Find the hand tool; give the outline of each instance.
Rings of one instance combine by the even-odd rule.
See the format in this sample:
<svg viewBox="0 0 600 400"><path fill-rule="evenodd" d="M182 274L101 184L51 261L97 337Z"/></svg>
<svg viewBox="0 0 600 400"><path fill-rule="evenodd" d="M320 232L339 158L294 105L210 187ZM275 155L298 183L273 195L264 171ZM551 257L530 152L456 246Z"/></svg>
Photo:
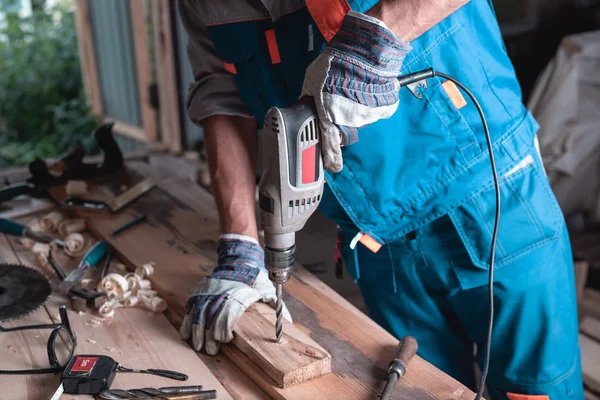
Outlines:
<svg viewBox="0 0 600 400"><path fill-rule="evenodd" d="M198 398L203 399L212 399L216 398L216 391L212 390L203 391L203 386L182 386L180 387L165 387L156 389L154 388L128 389L130 390L113 389L101 392L99 397L106 400L135 399L164 398L179 398L179 396L190 395L195 395L194 399Z"/></svg>
<svg viewBox="0 0 600 400"><path fill-rule="evenodd" d="M32 268L21 265L0 263L0 321L5 321L19 318L28 315L40 307L45 304L52 291L50 283L46 277L38 271Z"/></svg>
<svg viewBox="0 0 600 400"><path fill-rule="evenodd" d="M103 398L101 393L100 397L106 400L136 399L153 400L203 400L216 399L217 397L215 390L202 391L197 393L189 394L164 394L156 396L133 397L127 394L129 392L125 391L115 390L115 392L123 394L121 396L117 395L107 395Z"/></svg>
<svg viewBox="0 0 600 400"><path fill-rule="evenodd" d="M85 254L76 268L69 273L59 285L59 290L66 294L73 286L76 285L83 276L86 270L96 265L105 255L108 249L107 243L103 241L98 241Z"/></svg>
<svg viewBox="0 0 600 400"><path fill-rule="evenodd" d="M0 218L0 233L4 233L12 236L28 238L34 241L48 244L52 243L56 243L59 247L66 247L63 241L38 233L33 231L27 227L18 223L5 218Z"/></svg>
<svg viewBox="0 0 600 400"><path fill-rule="evenodd" d="M418 348L418 344L415 338L411 336L407 336L400 341L395 357L390 363L388 371L389 376L380 398L382 400L390 400L394 389L399 379L406 373L409 363L416 353Z"/></svg>
<svg viewBox="0 0 600 400"><path fill-rule="evenodd" d="M319 205L323 190L324 176L320 145L320 131L312 98L304 98L291 107L283 109L274 107L267 113L261 137L262 143L263 166L264 170L259 183L259 203L262 227L265 233L265 264L269 272L269 278L276 286L277 301L276 308L276 333L277 343L281 342L283 332L282 315L282 285L288 281L295 262L295 232L303 228L306 222Z"/></svg>
<svg viewBox="0 0 600 400"><path fill-rule="evenodd" d="M104 296L104 294L92 289L81 287L74 285L69 289L69 293L72 295L85 300L86 304L89 300L93 300L100 296ZM48 261L50 265L61 281L65 279L67 275L64 271L56 261L53 256L52 250L50 250L48 254ZM109 258L107 255L107 259Z"/></svg>
<svg viewBox="0 0 600 400"><path fill-rule="evenodd" d="M148 216L144 215L141 215L143 216L138 217L118 228L113 231L110 235L114 237L115 236L132 227L146 220Z"/></svg>
<svg viewBox="0 0 600 400"><path fill-rule="evenodd" d="M63 372L61 378L61 382L52 399L58 399L62 393L75 394L89 394L96 395L102 392L109 390L117 372L134 372L155 375L177 380L184 381L188 379L187 375L174 371L158 369L142 369L144 370L126 368L122 366L110 357L102 355L75 355L69 362Z"/></svg>
<svg viewBox="0 0 600 400"><path fill-rule="evenodd" d="M154 178L148 178L133 186L114 198L106 202L94 200L84 199L77 197L69 197L61 202L61 206L68 209L80 209L90 211L107 211L115 213L119 211L124 207L152 189L158 182L158 180Z"/></svg>
<svg viewBox="0 0 600 400"><path fill-rule="evenodd" d="M123 156L112 134L113 123L108 123L99 127L94 133L97 146L104 154L104 160L99 164L83 162L84 152L81 148L75 149L60 160L63 171L59 176L52 175L45 161L38 159L29 164L31 177L24 182L13 184L0 188L0 203L21 195L31 195L35 197L47 196L47 189L53 186L65 183L70 180L84 180L115 172L123 168L124 164Z"/></svg>

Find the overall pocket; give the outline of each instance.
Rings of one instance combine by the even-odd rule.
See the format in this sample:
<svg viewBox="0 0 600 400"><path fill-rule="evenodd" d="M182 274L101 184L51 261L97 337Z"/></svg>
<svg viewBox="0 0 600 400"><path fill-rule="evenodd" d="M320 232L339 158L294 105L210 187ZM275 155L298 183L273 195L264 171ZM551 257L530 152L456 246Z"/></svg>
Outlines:
<svg viewBox="0 0 600 400"><path fill-rule="evenodd" d="M516 171L511 171L500 179L501 209L496 248L495 268L500 268L509 264L558 238L562 231L562 212L552 192L548 181L537 158L532 153ZM492 183L448 214L468 253L474 267L481 270L489 269L490 250L496 210L495 189Z"/></svg>
<svg viewBox="0 0 600 400"><path fill-rule="evenodd" d="M265 116L270 107L275 106L283 107L285 104L281 81L282 79L272 65L273 61L269 53L266 32L272 30L272 23L270 19L242 22L211 26L207 27L209 35L215 46L218 53L226 64L226 68L234 74L235 80L243 100L248 105L258 124L262 125Z"/></svg>

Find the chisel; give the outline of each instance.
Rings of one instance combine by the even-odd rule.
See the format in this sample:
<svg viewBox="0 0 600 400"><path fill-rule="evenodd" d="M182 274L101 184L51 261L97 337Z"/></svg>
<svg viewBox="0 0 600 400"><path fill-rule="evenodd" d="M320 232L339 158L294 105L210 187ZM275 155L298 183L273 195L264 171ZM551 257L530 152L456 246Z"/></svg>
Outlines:
<svg viewBox="0 0 600 400"><path fill-rule="evenodd" d="M64 242L42 234L33 231L29 228L16 222L10 220L5 218L0 218L0 233L4 233L12 236L28 238L36 242L47 243L47 244L54 243L61 247L65 247Z"/></svg>
<svg viewBox="0 0 600 400"><path fill-rule="evenodd" d="M96 265L105 255L107 253L108 247L107 243L103 241L99 241L88 250L76 268L69 273L59 285L59 290L64 293L67 293L83 276L86 270Z"/></svg>

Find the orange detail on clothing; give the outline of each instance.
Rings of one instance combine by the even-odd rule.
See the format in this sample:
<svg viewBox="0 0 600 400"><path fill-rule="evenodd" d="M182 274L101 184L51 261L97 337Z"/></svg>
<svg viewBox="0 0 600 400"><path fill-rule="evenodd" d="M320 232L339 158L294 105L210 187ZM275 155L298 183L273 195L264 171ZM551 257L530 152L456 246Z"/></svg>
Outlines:
<svg viewBox="0 0 600 400"><path fill-rule="evenodd" d="M550 397L546 395L525 395L521 394L507 393L507 396L509 400L550 400Z"/></svg>
<svg viewBox="0 0 600 400"><path fill-rule="evenodd" d="M313 19L327 42L329 42L338 31L342 24L344 18L351 8L347 0L306 0L306 5Z"/></svg>
<svg viewBox="0 0 600 400"><path fill-rule="evenodd" d="M235 65L230 63L224 62L224 66L225 70L233 74L237 74L237 70L235 66Z"/></svg>
<svg viewBox="0 0 600 400"><path fill-rule="evenodd" d="M281 62L281 60L277 42L274 29L270 29L265 31L265 35L270 56L272 64L277 64Z"/></svg>
<svg viewBox="0 0 600 400"><path fill-rule="evenodd" d="M376 254L382 246L381 244L377 242L370 236L366 234L363 234L359 240L360 244L361 243L371 251Z"/></svg>
<svg viewBox="0 0 600 400"><path fill-rule="evenodd" d="M452 102L456 109L458 110L462 108L467 105L467 103L464 97L454 82L448 80L442 83L442 86Z"/></svg>

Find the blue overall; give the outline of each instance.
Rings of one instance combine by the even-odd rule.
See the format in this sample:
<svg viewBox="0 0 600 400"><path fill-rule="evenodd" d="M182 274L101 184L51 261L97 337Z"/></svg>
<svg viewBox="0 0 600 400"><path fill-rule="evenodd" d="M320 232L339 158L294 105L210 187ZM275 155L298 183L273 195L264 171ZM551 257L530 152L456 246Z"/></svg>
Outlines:
<svg viewBox="0 0 600 400"><path fill-rule="evenodd" d="M359 142L343 149L344 167L338 174L329 174L320 210L339 224L343 256L347 269L359 285L370 317L398 338L409 334L418 338L420 356L474 389L473 362L482 362L482 356L473 357L473 344L484 349L488 313L487 286L489 253L496 203L488 152L480 118L472 102L457 110L438 78L432 78L428 88L420 89L421 99L402 88L399 108L393 117L359 129ZM519 85L505 50L493 10L488 0L474 0L411 43L413 50L404 61L403 74L431 68L457 78L475 94L482 106L490 127L501 186L502 209L497 247L495 291L496 313L488 387L493 399L516 399L511 393L535 395L541 400L583 399L571 248L563 217L551 190L533 141L538 125L522 104ZM270 106L286 107L298 98L307 66L317 56L325 41L305 7L274 21L267 19L208 26L209 35L224 62L235 65L235 79L244 100L260 125ZM349 244L359 231L369 235L384 246L375 254L359 243L353 250ZM265 34L266 30L274 30L280 59L274 61ZM376 0L348 1L354 10L364 12L374 5Z"/></svg>

